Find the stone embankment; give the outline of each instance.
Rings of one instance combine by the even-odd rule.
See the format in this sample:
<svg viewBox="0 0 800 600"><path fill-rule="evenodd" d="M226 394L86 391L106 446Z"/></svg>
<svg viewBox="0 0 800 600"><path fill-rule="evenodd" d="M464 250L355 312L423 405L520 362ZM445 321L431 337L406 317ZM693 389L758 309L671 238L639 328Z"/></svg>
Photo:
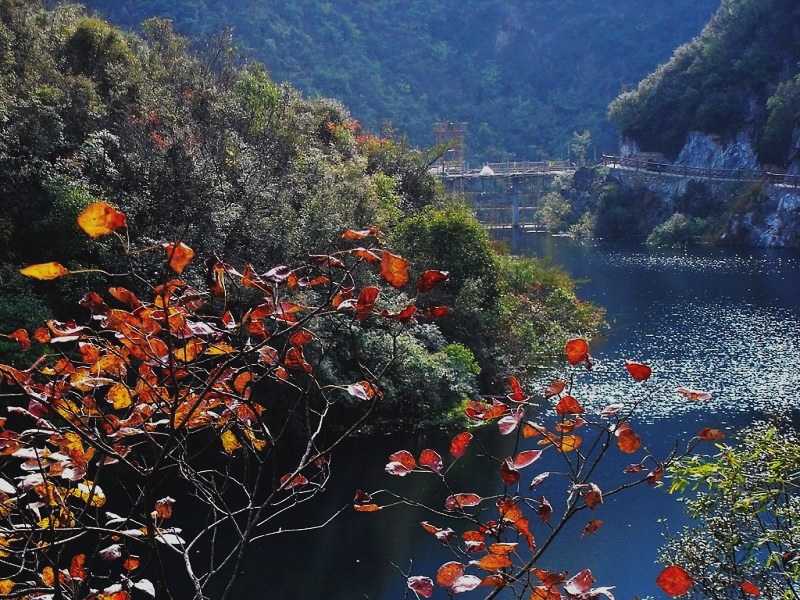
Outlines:
<svg viewBox="0 0 800 600"><path fill-rule="evenodd" d="M692 202L702 202L706 207L711 202L728 214L728 221L719 236L721 242L768 247L800 247L800 191L796 175L785 177L765 176L769 171L758 164L756 153L747 134L741 133L734 139L726 143L702 133L692 133L676 160L669 169L641 168L613 164L609 165L611 178L630 186L641 185L653 192L662 200L665 213L692 212ZM641 153L631 141L624 141L621 147L624 159L641 157L655 165L660 164L661 157Z"/></svg>

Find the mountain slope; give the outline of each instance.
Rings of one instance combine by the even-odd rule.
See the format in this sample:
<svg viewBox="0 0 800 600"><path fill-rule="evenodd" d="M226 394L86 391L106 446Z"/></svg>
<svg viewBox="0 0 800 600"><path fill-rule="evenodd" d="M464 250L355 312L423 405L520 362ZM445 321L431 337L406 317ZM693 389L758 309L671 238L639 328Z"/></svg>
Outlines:
<svg viewBox="0 0 800 600"><path fill-rule="evenodd" d="M795 0L724 0L721 7L697 39L678 48L671 59L643 80L635 91L623 94L611 103L608 116L624 135L637 142L641 149L676 155L686 141L688 132L697 131L729 139L739 132L746 132L754 144L760 162L787 166L794 156L791 141L800 107L800 6Z"/></svg>
<svg viewBox="0 0 800 600"><path fill-rule="evenodd" d="M87 5L115 22L137 28L145 18L157 15L173 19L178 30L189 35L208 35L232 24L236 41L249 54L265 63L275 79L289 81L307 94L339 98L366 127L377 132L386 120L418 146L432 144L432 124L438 120L469 121L468 156L473 160L561 158L574 131L590 130L598 152L615 150L618 135L605 119L605 108L622 87L637 81L670 55L675 47L696 35L718 5L720 0L677 0L667 3L646 3L639 0L621 0L611 3L588 3L583 0L541 0L523 3L506 0L445 0L437 3L418 0L376 0L368 2L301 0L286 2L243 0L210 3L205 0L87 0Z"/></svg>

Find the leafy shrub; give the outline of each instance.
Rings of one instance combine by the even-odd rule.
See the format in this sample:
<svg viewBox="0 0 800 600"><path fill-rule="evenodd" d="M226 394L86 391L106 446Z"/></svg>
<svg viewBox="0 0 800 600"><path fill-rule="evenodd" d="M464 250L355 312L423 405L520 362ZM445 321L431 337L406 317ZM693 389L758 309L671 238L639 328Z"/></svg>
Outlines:
<svg viewBox="0 0 800 600"><path fill-rule="evenodd" d="M667 221L654 228L647 238L647 244L654 246L682 246L690 243L702 241L701 239L708 231L708 221L698 218L691 218L687 217L681 213L674 213Z"/></svg>

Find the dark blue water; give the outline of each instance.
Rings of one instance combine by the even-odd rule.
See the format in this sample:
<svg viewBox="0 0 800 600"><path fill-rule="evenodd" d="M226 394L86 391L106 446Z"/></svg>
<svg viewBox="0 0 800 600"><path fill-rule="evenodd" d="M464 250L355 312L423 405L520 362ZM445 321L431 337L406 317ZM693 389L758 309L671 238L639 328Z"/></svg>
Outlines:
<svg viewBox="0 0 800 600"><path fill-rule="evenodd" d="M542 235L499 231L516 253L548 256L576 278L585 280L579 295L607 307L608 330L591 347L598 366L593 372L580 375L575 393L588 412L613 402L629 402L643 387L630 381L623 370L625 358L646 362L653 367L649 398L633 425L655 456L665 454L678 439L684 442L708 425L722 429L732 438L739 427L762 417L798 421L800 380L800 254L792 251L744 250L705 248L677 251L588 244ZM422 519L463 531L445 518L405 506L368 514L358 514L348 510L322 530L274 537L259 546L248 565L246 598L255 590L274 598L368 598L382 600L405 597L405 573L434 577L439 565L454 558L417 525ZM539 567L574 572L589 567L600 585L614 585L617 599L662 595L654 583L660 568L655 562L664 529L676 530L686 522L679 503L662 488L640 487L605 502L596 513L605 523L595 535L580 539L583 516L548 550ZM351 505L354 490L389 488L439 507L448 493L435 477L415 474L400 480L382 473L388 454L404 447L416 454L427 446L446 454L449 433L412 437L392 435L352 441L335 457L333 485L313 506L294 516L299 527L323 522L338 508ZM470 457L454 473L458 491L500 492L496 467L484 468ZM611 458L595 479L606 490L627 479L620 471L630 458L612 451ZM513 441L488 430L476 434L493 455L510 455ZM555 478L540 489L558 511L564 504L564 484ZM680 385L711 391L711 401L692 404L673 391ZM524 482L540 471L559 467L545 458L524 470ZM474 598L485 596L485 590L458 596ZM535 525L534 534L544 540L545 530ZM448 598L444 590L437 588L435 598ZM527 440L523 448L535 448L535 440Z"/></svg>

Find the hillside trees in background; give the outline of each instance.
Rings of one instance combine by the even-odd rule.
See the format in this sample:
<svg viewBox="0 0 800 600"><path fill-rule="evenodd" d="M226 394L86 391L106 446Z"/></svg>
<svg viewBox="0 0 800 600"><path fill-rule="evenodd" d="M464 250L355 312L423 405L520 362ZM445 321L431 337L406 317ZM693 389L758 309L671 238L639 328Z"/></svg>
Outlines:
<svg viewBox="0 0 800 600"><path fill-rule="evenodd" d="M340 103L326 98L306 99L292 86L275 82L261 64L240 64L228 34L215 36L202 53L189 51L190 41L176 34L167 20L153 19L144 24L141 36L124 33L74 6L61 5L50 11L37 2L2 0L0 4L0 38L3 50L0 65L0 197L5 210L0 217L1 332L29 326L45 312L65 321L81 314L76 305L95 278L90 272L44 285L22 281L15 270L23 265L51 260L54 245L67 269L98 267L110 273L126 272L128 262L96 241L79 235L71 224L84 208L100 199L114 200L145 245L173 239L188 244L199 256L240 263L289 264L340 249L339 233L348 228L389 230L433 207L460 214L460 223L476 232L481 228L463 209L454 209L428 168L433 156L364 130ZM446 336L437 324L425 324L404 331L405 371L395 370L396 381L386 381L385 414L410 421L431 401L442 412L477 391L477 373L523 369L523 356L502 365L497 357L476 348L477 331L458 337L464 326L453 326ZM570 313L553 314L554 325L563 332L594 331L599 319L595 310L593 319ZM374 357L391 351L392 337L374 331L362 342L372 344ZM160 272L161 263L145 253L141 270L148 275ZM489 248L491 261L479 268L495 269L492 278L503 278L496 253ZM528 340L553 352L564 339ZM487 315L499 311L504 299L501 291L486 307ZM187 284L200 285L203 277L189 272ZM0 339L0 352L20 352ZM468 316L455 314L448 318L455 324ZM453 274L453 285L462 286L461 274ZM462 373L449 385L446 373ZM469 244L469 236L454 243Z"/></svg>
<svg viewBox="0 0 800 600"><path fill-rule="evenodd" d="M87 6L117 23L136 30L150 16L170 17L183 34L207 37L232 25L237 42L245 52L264 62L277 81L287 81L310 96L334 97L345 103L357 119L376 132L388 121L419 147L431 144L434 121L469 121L468 158L474 162L511 159L563 158L573 132L589 130L595 145L588 154L614 151L618 135L605 119L606 106L622 88L633 84L670 56L675 47L696 35L719 5L719 0L681 0L653 5L631 0L609 3L587 3L580 0L540 0L532 4L503 0L476 0L435 2L386 0L364 3L312 0L279 3L260 0L229 2L142 0L87 0Z"/></svg>
<svg viewBox="0 0 800 600"><path fill-rule="evenodd" d="M623 135L633 139L646 151L659 151L675 157L683 145L689 132L696 131L727 137L744 130L751 131L761 162L785 166L790 158L790 141L798 120L797 79L800 60L800 40L797 33L800 22L800 7L792 0L724 0L718 11L699 37L677 49L672 58L643 80L636 90L622 94L609 105L609 117Z"/></svg>

